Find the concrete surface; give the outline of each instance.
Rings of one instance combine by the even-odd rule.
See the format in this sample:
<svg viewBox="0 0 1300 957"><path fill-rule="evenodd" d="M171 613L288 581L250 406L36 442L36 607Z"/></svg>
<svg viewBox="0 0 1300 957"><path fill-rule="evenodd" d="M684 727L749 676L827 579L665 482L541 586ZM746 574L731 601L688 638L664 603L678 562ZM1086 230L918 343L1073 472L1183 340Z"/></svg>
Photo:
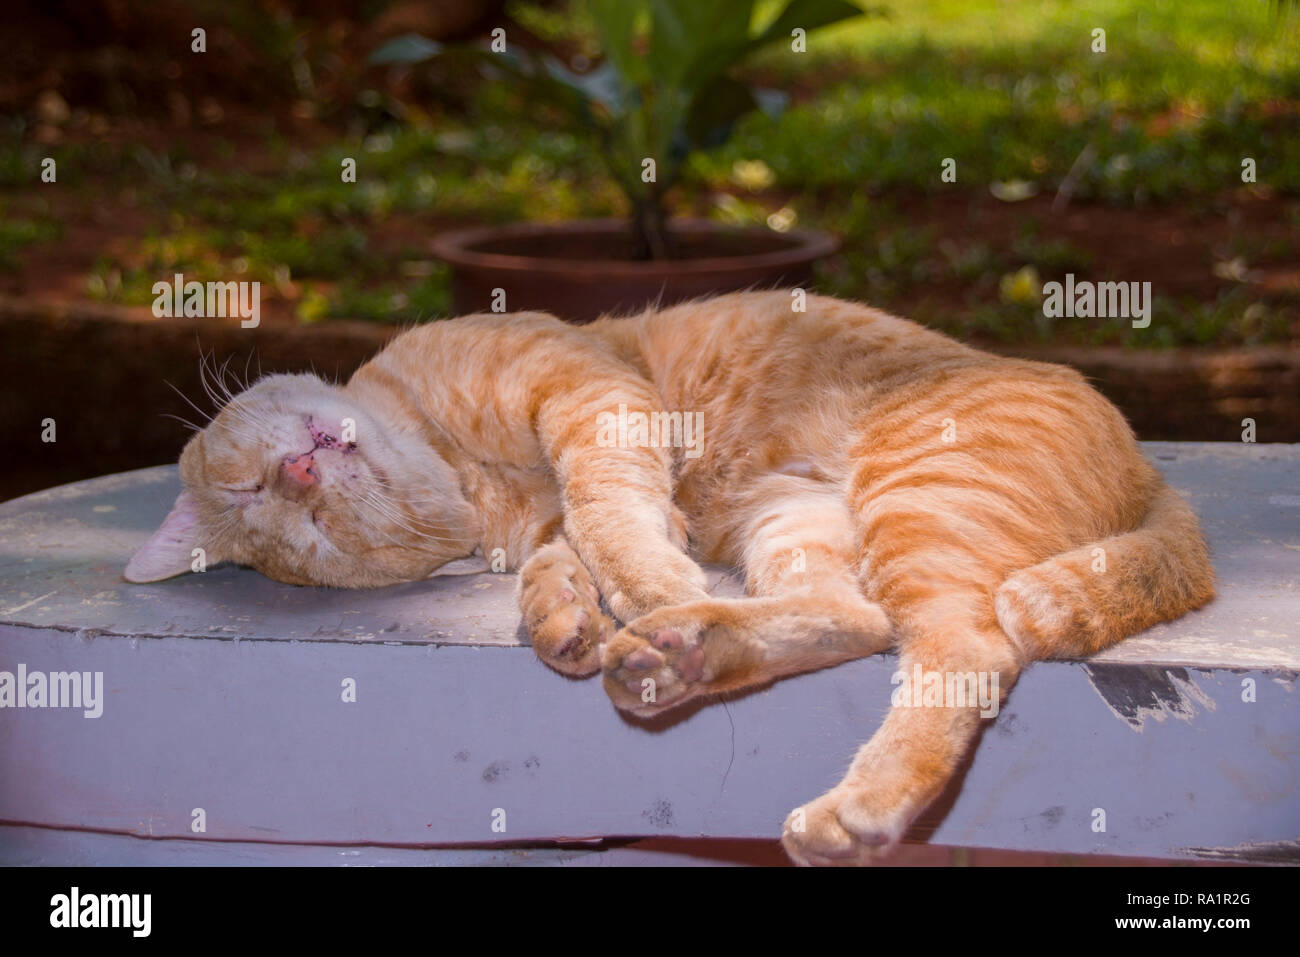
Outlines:
<svg viewBox="0 0 1300 957"><path fill-rule="evenodd" d="M505 864L503 843L642 836L772 839L787 811L833 784L855 748L873 732L888 706L894 662L887 657L855 662L648 725L626 720L610 706L597 683L566 680L537 663L520 628L511 575L466 575L364 592L288 587L233 566L143 587L120 580L125 560L163 518L178 488L173 466L81 482L0 505L0 670L103 672L103 713L92 719L75 709L0 708L0 824L0 864L30 858L30 826L57 831L67 860L81 830L85 849L108 834L177 839L176 854L195 841L257 842L260 847L342 844L405 849L496 844L478 857ZM955 846L1212 860L1293 861L1300 859L1300 709L1294 687L1300 667L1300 446L1149 443L1146 450L1204 518L1221 583L1221 596L1208 608L1134 638L1088 662L1044 662L1029 669L978 745L968 769L908 838ZM717 570L716 589L733 594L738 584ZM356 703L341 700L344 680L356 681Z"/></svg>

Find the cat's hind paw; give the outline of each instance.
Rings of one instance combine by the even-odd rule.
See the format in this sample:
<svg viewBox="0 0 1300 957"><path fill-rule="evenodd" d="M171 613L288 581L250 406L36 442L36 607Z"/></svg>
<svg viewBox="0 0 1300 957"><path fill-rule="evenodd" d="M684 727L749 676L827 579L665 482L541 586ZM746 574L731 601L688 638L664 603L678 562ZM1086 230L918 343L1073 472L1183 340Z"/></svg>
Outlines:
<svg viewBox="0 0 1300 957"><path fill-rule="evenodd" d="M865 795L842 785L790 813L783 826L782 844L793 861L800 866L861 866L876 863L896 846L906 826L905 816L895 812L879 814L871 809Z"/></svg>
<svg viewBox="0 0 1300 957"><path fill-rule="evenodd" d="M604 683L611 700L621 709L644 717L686 699L692 686L704 676L705 653L694 635L689 639L679 629L670 627L639 634L630 628L621 630L605 648L603 659Z"/></svg>
<svg viewBox="0 0 1300 957"><path fill-rule="evenodd" d="M749 655L723 602L700 601L656 610L635 620L616 634L605 647L603 658L604 686L615 706L645 718L702 695L730 689L736 675L745 669Z"/></svg>

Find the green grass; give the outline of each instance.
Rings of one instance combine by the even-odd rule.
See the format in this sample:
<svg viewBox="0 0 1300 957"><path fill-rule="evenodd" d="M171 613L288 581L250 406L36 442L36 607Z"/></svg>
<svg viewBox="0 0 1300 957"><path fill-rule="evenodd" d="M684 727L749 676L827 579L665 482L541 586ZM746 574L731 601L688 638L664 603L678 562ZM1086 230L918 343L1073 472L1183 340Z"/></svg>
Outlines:
<svg viewBox="0 0 1300 957"><path fill-rule="evenodd" d="M331 318L358 318L383 322L416 323L449 316L452 308L447 267L439 265L427 276L414 283L403 283L401 288L364 289L346 282L332 294L306 298L299 304L298 315L303 322Z"/></svg>
<svg viewBox="0 0 1300 957"><path fill-rule="evenodd" d="M1273 5L1259 0L1235 3L1110 0L1015 3L992 0L916 0L891 4L888 19L864 19L811 36L806 55L776 48L756 61L754 72L774 85L809 89L800 102L779 119L753 116L727 147L697 161L694 172L709 183L721 182L736 159L760 157L773 168L779 184L802 189L939 188L942 158L956 159L959 183L982 186L992 180L1026 179L1054 189L1089 142L1100 154L1075 195L1134 204L1215 192L1239 182L1243 155L1257 159L1260 181L1291 192L1300 191L1300 145L1296 116L1268 116L1270 103L1300 98L1300 14L1276 16ZM1106 30L1106 53L1091 52L1093 28Z"/></svg>
<svg viewBox="0 0 1300 957"><path fill-rule="evenodd" d="M1291 319L1265 304L1255 301L1243 290L1229 290L1210 302L1180 301L1156 294L1152 302L1150 328L1135 330L1128 319L1048 319L1036 305L977 305L968 316L956 317L941 312L916 316L932 326L959 337L975 336L1005 345L1074 345L1161 348L1180 346L1254 346L1286 339L1290 334Z"/></svg>
<svg viewBox="0 0 1300 957"><path fill-rule="evenodd" d="M20 266L20 254L27 246L56 239L62 232L57 222L6 218L0 220L0 271L17 270Z"/></svg>
<svg viewBox="0 0 1300 957"><path fill-rule="evenodd" d="M1004 340L1128 341L1121 329L1046 324L1034 309L998 299L1001 277L1031 265L1045 276L1103 266L1029 222L1007 249L953 241L913 227L880 198L901 193L987 193L990 183L1020 180L1053 193L1087 146L1096 154L1075 184L1075 201L1130 207L1161 203L1210 210L1222 194L1240 186L1242 157L1256 159L1259 183L1286 198L1300 193L1300 12L1280 17L1266 0L1148 0L894 0L888 18L867 18L810 35L807 54L772 48L746 68L755 82L794 90L794 104L778 119L753 115L725 147L695 157L676 202L727 223L821 226L845 236L845 256L823 275L823 289L888 305L936 281L956 281L969 291L963 315L919 315L951 331ZM150 212L157 226L131 249L104 257L87 281L91 295L112 301L148 303L151 281L170 272L260 279L298 292L297 314L307 322L341 316L415 322L450 310L447 271L406 268L427 259L420 226L623 214L626 204L602 172L594 145L562 132L507 84L473 85L464 112L424 103L408 126L366 127L367 134L309 153L284 140L268 140L274 175L243 172L234 146L219 150L215 165L192 155L182 142L164 152L131 146L37 147L0 136L0 185L11 197L0 227L0 268L13 268L25 250L57 238L56 223L29 185L43 155L58 159L60 187L80 196L113 195ZM1243 289L1231 289L1212 302L1160 301L1144 345L1264 341L1291 336L1286 309L1253 301ZM512 6L535 31L590 51L585 21L515 1ZM1300 255L1296 244L1274 239L1265 244L1238 239L1230 254L1285 262ZM339 164L348 156L357 161L358 183L342 183ZM957 162L956 186L939 179L946 156ZM1097 26L1106 30L1106 53L1089 50ZM379 102L380 93L359 89L357 102Z"/></svg>

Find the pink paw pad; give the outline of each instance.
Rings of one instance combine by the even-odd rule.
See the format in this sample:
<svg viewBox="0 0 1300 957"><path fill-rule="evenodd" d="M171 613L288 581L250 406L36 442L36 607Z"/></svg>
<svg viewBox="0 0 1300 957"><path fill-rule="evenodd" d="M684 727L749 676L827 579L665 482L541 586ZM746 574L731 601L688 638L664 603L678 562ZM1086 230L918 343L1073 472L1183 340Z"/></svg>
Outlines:
<svg viewBox="0 0 1300 957"><path fill-rule="evenodd" d="M688 682L698 681L703 676L705 661L705 654L702 648L696 646L682 654L677 663L677 667L684 679Z"/></svg>
<svg viewBox="0 0 1300 957"><path fill-rule="evenodd" d="M663 662L663 658L656 652L648 648L641 648L625 657L623 661L624 667L634 670L648 670L659 667Z"/></svg>
<svg viewBox="0 0 1300 957"><path fill-rule="evenodd" d="M655 648L662 650L677 650L684 647L684 638L678 630L670 628L657 630L650 639Z"/></svg>

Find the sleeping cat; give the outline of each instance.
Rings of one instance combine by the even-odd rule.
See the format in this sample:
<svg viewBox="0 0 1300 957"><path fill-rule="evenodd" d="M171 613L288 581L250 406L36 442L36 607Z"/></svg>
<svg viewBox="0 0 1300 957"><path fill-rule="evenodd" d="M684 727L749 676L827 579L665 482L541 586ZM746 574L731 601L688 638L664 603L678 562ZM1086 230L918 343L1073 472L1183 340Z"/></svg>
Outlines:
<svg viewBox="0 0 1300 957"><path fill-rule="evenodd" d="M703 695L734 691L894 648L905 674L994 674L1004 695L1026 663L1055 656L1085 656L1212 599L1213 575L1196 517L1141 454L1122 415L1069 368L988 355L899 318L853 303L810 295L802 312L790 292L750 292L574 327L544 314L473 315L404 332L339 388L309 375L270 375L231 399L180 455L183 489L166 521L126 566L129 581L151 582L188 571L194 546L287 583L366 587L423 579L451 560L501 549L520 574L520 607L534 647L545 663L571 676L600 672L616 707L646 717ZM782 837L799 864L864 863L891 847L946 783L979 729L978 701L939 707L895 706L834 789L790 813ZM698 560L740 566L750 598L710 598ZM702 428L702 442L688 451L677 429L679 411Z"/></svg>

